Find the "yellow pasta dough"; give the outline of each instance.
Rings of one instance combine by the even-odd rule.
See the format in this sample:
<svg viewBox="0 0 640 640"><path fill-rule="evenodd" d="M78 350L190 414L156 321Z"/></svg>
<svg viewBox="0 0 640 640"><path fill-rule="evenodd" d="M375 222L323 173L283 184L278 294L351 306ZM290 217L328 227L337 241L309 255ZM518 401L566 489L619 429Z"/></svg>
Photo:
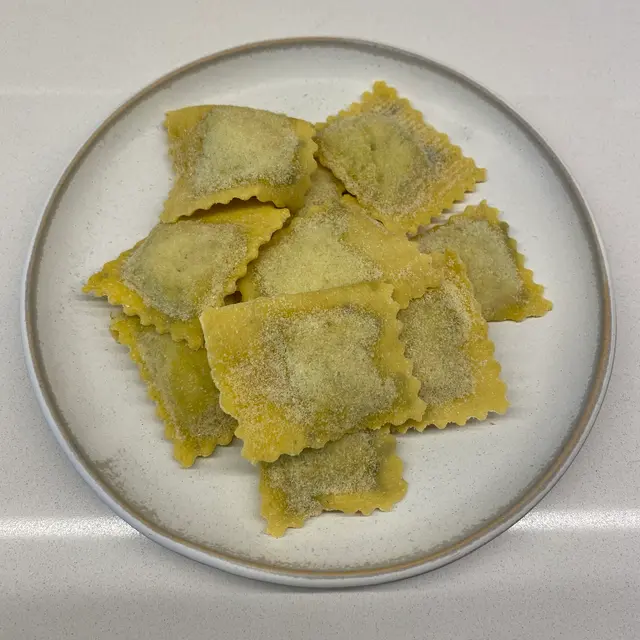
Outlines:
<svg viewBox="0 0 640 640"><path fill-rule="evenodd" d="M261 468L260 493L262 498L261 513L267 522L267 533L276 537L282 536L288 528L300 528L308 518L319 515L323 511L339 511L351 514L358 512L369 516L376 508L387 512L406 495L407 484L402 477L402 460L395 454L396 442L387 427L376 431L360 432L348 435L319 449L307 449L294 457L285 455L272 463L262 463Z"/></svg>
<svg viewBox="0 0 640 640"><path fill-rule="evenodd" d="M412 297L420 297L429 286L436 286L440 276L432 268L431 257L422 255L406 237L391 233L363 212L351 196L344 196L322 207L305 207L292 221L288 227L279 231L248 267L247 274L238 284L244 300L287 293L299 293L364 282L380 280L394 284L394 298L404 307Z"/></svg>
<svg viewBox="0 0 640 640"><path fill-rule="evenodd" d="M468 276L474 287L475 295L481 306L486 321L501 321L506 320L521 321L529 317L542 316L552 308L552 303L544 298L544 288L533 281L533 273L524 267L524 258L517 250L516 241L509 237L507 224L499 221L497 209L490 207L484 201L478 205L468 206L462 214L451 216L445 224L427 230L416 241L423 252L442 251L447 248L454 250L466 265Z"/></svg>
<svg viewBox="0 0 640 640"><path fill-rule="evenodd" d="M388 423L397 425L422 416L426 405L418 398L419 383L411 374L411 364L404 356L404 347L398 337L399 328L396 318L399 306L392 298L393 286L380 283L363 283L355 285L306 293L263 298L244 303L205 310L201 317L213 378L221 393L221 407L239 422L235 435L244 441L242 455L253 462L261 461L272 462L283 454L296 455L306 448L318 448L351 432L379 428Z"/></svg>
<svg viewBox="0 0 640 640"><path fill-rule="evenodd" d="M83 290L98 297L106 297L112 305L121 305L126 315L137 315L143 325L153 325L159 333L170 332L174 339L187 341L192 348L200 348L204 342L198 316L204 306L223 306L225 296L235 292L237 279L246 273L247 264L257 256L259 247L269 240L274 231L280 229L289 215L288 210L261 203L247 202L216 208L187 220L171 224L158 224L145 239L113 261L106 263L101 271L92 276Z"/></svg>
<svg viewBox="0 0 640 640"><path fill-rule="evenodd" d="M321 163L332 170L335 175L369 212L392 231L415 233L419 225L428 224L432 218L451 206L455 201L462 200L465 192L475 190L475 183L485 178L484 170L478 168L473 160L464 156L459 148L451 144L447 136L425 123L422 114L412 108L408 100L399 98L396 90L381 82L375 82L372 92L365 92L361 100L335 116L329 117L326 123L317 125L318 158Z"/></svg>
<svg viewBox="0 0 640 640"><path fill-rule="evenodd" d="M165 438L173 443L174 458L185 467L191 467L197 458L211 455L217 446L230 444L237 424L233 418L222 411L219 402L219 394L212 381L205 349L192 350L186 344L173 341L169 335L157 333L153 328L142 326L136 317L121 314L112 319L111 330L115 339L129 348L131 358L138 364L141 376L147 385L150 397L156 402L158 414L165 424Z"/></svg>
<svg viewBox="0 0 640 640"><path fill-rule="evenodd" d="M458 425L508 411L507 392L488 332L488 321L515 320L544 315L553 307L527 268L506 223L484 201L431 226L431 222L487 177L484 171L385 82L377 82L359 100L317 126L282 114L241 106L201 105L168 112L164 121L175 179L158 223L146 237L91 276L82 290L119 307L109 326L116 341L127 347L161 419L175 459L185 468L239 437L243 456L259 469L261 510L267 533L277 538L326 511L368 515L391 510L408 492L394 434Z"/></svg>
<svg viewBox="0 0 640 640"><path fill-rule="evenodd" d="M318 166L316 170L311 176L311 186L305 195L303 210L312 206L325 206L340 199L345 190L344 187L326 167Z"/></svg>
<svg viewBox="0 0 640 640"><path fill-rule="evenodd" d="M406 345L406 354L414 364L413 373L421 382L420 397L428 406L420 420L413 420L396 429L405 433L410 427L421 431L431 424L443 429L449 423L464 425L470 418L485 419L489 412L503 413L507 410L506 387L500 378L500 364L493 358L494 346L488 337L487 324L475 299L472 286L467 276L464 265L452 251L446 251L444 259L443 281L440 287L427 290L423 297L411 301L406 309L400 311L398 318L402 324L401 338Z"/></svg>
<svg viewBox="0 0 640 640"><path fill-rule="evenodd" d="M264 202L270 201L281 207L300 208L310 184L310 175L317 166L313 156L317 146L313 141L314 128L307 122L267 111L244 107L220 105L204 105L184 108L167 113L165 122L175 174L175 182L167 200L161 217L164 222L172 222L183 216L188 216L201 209L208 209L214 204L230 202L234 197L244 201L254 196Z"/></svg>

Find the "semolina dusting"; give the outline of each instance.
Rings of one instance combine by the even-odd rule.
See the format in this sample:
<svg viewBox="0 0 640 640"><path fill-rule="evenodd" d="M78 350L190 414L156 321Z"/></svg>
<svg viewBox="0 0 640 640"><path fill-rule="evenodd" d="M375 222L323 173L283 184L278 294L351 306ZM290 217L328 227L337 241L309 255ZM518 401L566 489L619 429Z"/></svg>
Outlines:
<svg viewBox="0 0 640 640"><path fill-rule="evenodd" d="M266 111L233 106L219 106L212 109L202 120L193 134L201 143L201 151L192 167L191 181L196 195L228 189L243 184L259 182L275 185L292 185L300 179L300 163L297 155L299 140L287 116Z"/></svg>
<svg viewBox="0 0 640 640"><path fill-rule="evenodd" d="M271 243L261 251L259 258L249 266L247 278L253 281L253 287L258 295L272 296L284 293L298 293L381 279L383 272L376 263L361 251L343 240L349 228L348 212L337 205L325 210L317 210L314 215L299 215L293 224L276 235Z"/></svg>
<svg viewBox="0 0 640 640"><path fill-rule="evenodd" d="M453 400L473 393L474 385L470 360L463 348L469 337L471 323L463 302L455 285L450 282L444 282L439 288L428 290L422 298L412 301L407 308L399 313L399 320L403 323L402 337L407 346L406 354L414 362L414 373L422 382L420 396L428 406L445 404Z"/></svg>
<svg viewBox="0 0 640 640"><path fill-rule="evenodd" d="M475 294L482 307L483 315L489 320L499 309L508 304L517 303L521 298L523 291L523 283L518 270L515 258L507 243L507 239L500 227L492 225L487 220L476 220L459 216L455 222L437 227L424 234L419 241L420 249L425 252L442 251L448 248L454 250L466 265L469 278L474 286Z"/></svg>
<svg viewBox="0 0 640 640"><path fill-rule="evenodd" d="M420 396L427 406L421 419L410 421L396 430L403 432L412 427L420 431L431 425L443 428L452 423L462 425L472 418L485 419L489 412L503 413L507 410L506 387L500 377L500 366L494 357L494 346L488 337L487 323L483 317L464 266L454 252L447 250L444 255L442 284L437 288L427 290L421 298L415 299L398 316L402 325L401 338L406 346L406 354L413 361L415 375L421 382Z"/></svg>
<svg viewBox="0 0 640 640"><path fill-rule="evenodd" d="M184 466L192 466L197 456L209 456L217 446L230 444L237 424L233 418L222 411L219 401L219 393L212 380L205 349L193 350L183 342L175 342L170 335L157 333L153 327L143 327L136 317L122 314L112 319L111 330L117 341L129 347L131 357L138 364L141 376L147 384L150 396L156 401L159 415L165 423L165 436L174 444L174 457Z"/></svg>
<svg viewBox="0 0 640 640"><path fill-rule="evenodd" d="M168 112L165 121L175 176L174 184L165 203L161 218L165 222L172 222L201 210L208 210L213 204L225 204L237 199L245 201L254 197L263 202L273 202L276 206L297 209L303 206L305 194L311 183L310 176L318 166L313 156L317 147L313 140L314 128L305 121L262 110L245 107L222 105L199 105Z"/></svg>
<svg viewBox="0 0 640 640"><path fill-rule="evenodd" d="M421 113L412 108L407 100L399 97L396 90L381 82L375 82L372 92L364 93L359 102L318 126L317 138L319 162L332 170L335 175L370 213L392 231L415 233L419 225L427 224L434 217L475 188L476 182L484 179L484 170L478 168L472 159L463 156L459 148L451 144L447 136L439 132L425 122Z"/></svg>
<svg viewBox="0 0 640 640"><path fill-rule="evenodd" d="M266 364L264 393L269 401L281 406L289 420L304 426L308 433L309 446L321 446L326 439L333 440L358 427L365 417L389 409L396 397L396 385L391 377L381 375L371 356L380 334L380 322L376 317L361 310L346 308L320 310L276 320L264 326L261 340L270 357ZM319 439L315 433L316 429L322 434Z"/></svg>
<svg viewBox="0 0 640 640"><path fill-rule="evenodd" d="M402 477L402 462L395 453L396 444L387 427L374 432L360 432L347 435L319 450L307 449L297 456L282 456L274 463L261 465L260 493L262 498L261 513L267 522L267 532L274 536L282 536L288 527L301 527L307 519L324 511L339 511L352 514L358 512L368 515L376 509L387 511L405 495L408 486Z"/></svg>
<svg viewBox="0 0 640 640"><path fill-rule="evenodd" d="M487 321L502 321L506 320L521 321L529 317L543 316L552 308L552 304L544 296L544 288L534 281L532 272L524 266L524 258L517 250L516 241L509 236L508 224L499 220L499 211L483 202L468 206L463 213L451 216L445 224L426 230L416 241L423 252L453 250L464 262L477 299L481 305L483 315Z"/></svg>
<svg viewBox="0 0 640 640"><path fill-rule="evenodd" d="M138 317L143 326L153 325L159 333L170 333L174 340L185 340L194 350L203 347L204 338L198 317L203 306L223 306L225 298L236 291L238 279L245 275L248 264L257 257L260 246L267 242L275 231L281 228L290 214L287 209L279 209L267 204L249 201L214 207L206 212L200 212L192 219L171 224L159 223L146 238L104 265L101 270L90 277L83 289L85 293L106 298L111 305L121 307L125 314Z"/></svg>
<svg viewBox="0 0 640 640"><path fill-rule="evenodd" d="M421 145L418 137L413 135L410 127L405 126L396 109L389 109L384 112L373 111L351 118L340 120L323 131L321 137L323 149L345 167L345 182L364 204L370 204L394 217L406 217L422 205L428 183L436 179L443 166L445 158L439 150Z"/></svg>
<svg viewBox="0 0 640 640"><path fill-rule="evenodd" d="M247 250L247 235L240 226L232 224L206 224L194 221L182 221L171 225L158 224L148 236L133 252L124 265L122 272L124 283L140 295L145 304L161 311L170 317L186 320L197 315L205 305L221 304L229 278L237 268L238 263L243 260Z"/></svg>
<svg viewBox="0 0 640 640"><path fill-rule="evenodd" d="M504 414L509 405L486 322L542 316L551 309L497 210L482 202L434 227L430 222L487 177L480 168L394 89L378 81L359 100L321 124L249 107L204 104L169 111L164 121L175 178L158 223L145 238L90 276L82 291L104 299L119 310L109 325L114 339L128 348L161 418L175 458L185 468L236 438L242 441L242 456L259 468L261 507L267 534L278 537L326 511L370 515L374 510L390 511L408 492L394 434L486 419L490 413Z"/></svg>
<svg viewBox="0 0 640 640"><path fill-rule="evenodd" d="M349 435L318 450L311 449L303 451L298 457L282 456L273 463L263 465L263 475L271 488L284 492L286 499L286 510L290 512L308 517L318 515L323 509L319 496L335 494L362 493L372 491L376 486L380 463L378 452L375 447L376 432L361 432Z"/></svg>
<svg viewBox="0 0 640 640"><path fill-rule="evenodd" d="M303 210L313 206L323 206L328 205L339 200L344 191L344 187L334 176L331 171L319 165L311 176L311 186L305 195Z"/></svg>
<svg viewBox="0 0 640 640"><path fill-rule="evenodd" d="M289 226L276 234L268 246L263 249L257 259L249 265L247 275L238 285L245 300L257 297L317 290L369 281L384 281L394 285L394 298L404 307L411 298L420 296L427 287L434 286L439 282L439 274L434 270L430 256L422 255L406 237L391 232L367 215L351 196L345 196L322 206L306 207L297 215Z"/></svg>
<svg viewBox="0 0 640 640"><path fill-rule="evenodd" d="M411 418L418 419L423 415L425 405L418 397L419 381L411 375L411 363L405 358L396 317L399 305L392 300L392 286L375 282L254 300L221 308L208 308L200 316L213 377L220 390L222 408L239 420L236 436L244 442L242 455L251 461L273 461L283 454L295 455L307 447L318 448L350 432L379 428L388 423L399 425Z"/></svg>

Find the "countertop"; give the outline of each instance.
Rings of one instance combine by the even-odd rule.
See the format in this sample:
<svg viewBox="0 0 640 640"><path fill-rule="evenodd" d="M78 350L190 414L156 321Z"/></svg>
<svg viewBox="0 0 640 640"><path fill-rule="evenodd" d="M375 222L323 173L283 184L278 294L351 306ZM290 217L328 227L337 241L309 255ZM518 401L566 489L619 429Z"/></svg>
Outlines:
<svg viewBox="0 0 640 640"><path fill-rule="evenodd" d="M640 408L640 337L636 327L640 321L640 231L634 198L639 168L640 112L640 4L632 0L448 1L335 1L305 5L287 0L256 1L140 0L83 1L5 0L0 11L0 183L2 222L0 240L0 638L287 638L395 638L518 639L564 638L584 640L640 637L640 436L636 414ZM413 50L460 69L506 99L545 136L578 179L599 223L612 268L619 321L617 358L607 398L587 443L563 479L533 512L502 536L453 565L407 581L364 589L328 592L299 591L238 578L194 563L147 540L107 510L66 460L41 415L27 378L20 337L18 302L26 251L49 194L74 152L101 121L130 94L172 68L209 53L244 42L297 35L338 35L372 39Z"/></svg>

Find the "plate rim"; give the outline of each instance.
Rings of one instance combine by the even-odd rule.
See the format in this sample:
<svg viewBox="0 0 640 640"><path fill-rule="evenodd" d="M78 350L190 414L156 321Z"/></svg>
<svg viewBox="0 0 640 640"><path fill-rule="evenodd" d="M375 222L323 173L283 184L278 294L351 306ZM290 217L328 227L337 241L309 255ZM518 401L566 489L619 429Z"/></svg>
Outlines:
<svg viewBox="0 0 640 640"><path fill-rule="evenodd" d="M118 107L97 127L72 158L49 196L29 248L21 284L20 303L20 321L24 354L29 378L44 417L59 444L79 474L110 509L143 535L169 549L196 561L243 577L292 586L326 588L361 586L389 582L428 572L460 559L500 535L528 513L553 487L565 473L587 438L602 405L610 380L615 354L616 332L615 304L610 270L603 242L592 212L570 171L537 130L503 99L465 74L427 56L387 44L356 38L328 37L293 37L258 41L229 48L204 56L170 71L142 88ZM202 66L249 53L296 46L338 46L362 49L411 60L431 68L472 88L519 126L540 148L567 187L588 229L597 259L600 296L602 307L599 353L591 374L589 390L569 437L547 468L513 505L489 522L453 545L410 561L368 569L325 570L288 568L250 560L213 550L170 534L135 511L92 470L92 464L75 443L72 433L57 406L45 372L37 338L35 315L36 277L43 241L61 198L83 160L114 124L138 103L168 83Z"/></svg>

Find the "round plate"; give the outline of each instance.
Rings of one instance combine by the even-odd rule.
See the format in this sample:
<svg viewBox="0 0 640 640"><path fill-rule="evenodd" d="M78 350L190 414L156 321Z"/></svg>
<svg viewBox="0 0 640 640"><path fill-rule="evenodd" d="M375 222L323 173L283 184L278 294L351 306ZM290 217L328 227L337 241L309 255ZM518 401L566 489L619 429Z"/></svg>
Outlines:
<svg viewBox="0 0 640 640"><path fill-rule="evenodd" d="M26 271L23 312L25 346L33 383L46 417L59 442L85 480L114 511L146 536L188 557L247 577L307 586L347 586L388 581L430 570L455 560L498 535L525 514L561 476L584 441L602 400L612 364L614 321L608 270L594 220L569 173L539 135L497 97L462 75L425 58L371 43L331 39L305 39L260 43L216 54L177 70L142 90L109 118L78 152L52 195L37 232ZM109 305L80 294L87 277L148 233L157 220L172 179L162 121L165 111L197 103L232 103L283 112L314 122L321 121L353 101L377 79L385 79L488 171L489 178L467 201L487 200L502 211L539 282L545 284L555 309L544 318L489 326L513 406L505 417L398 438L410 491L394 511L365 518L333 514L320 517L276 540L264 534L259 512L257 470L240 458L238 447L223 448L186 471L176 463L135 368L124 349L109 337Z"/></svg>

